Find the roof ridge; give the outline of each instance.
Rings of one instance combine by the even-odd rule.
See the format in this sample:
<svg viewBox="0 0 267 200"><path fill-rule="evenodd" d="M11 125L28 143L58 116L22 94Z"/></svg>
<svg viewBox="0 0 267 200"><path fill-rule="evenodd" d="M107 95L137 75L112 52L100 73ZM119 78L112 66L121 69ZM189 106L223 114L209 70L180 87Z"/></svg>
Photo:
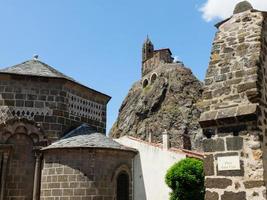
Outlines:
<svg viewBox="0 0 267 200"><path fill-rule="evenodd" d="M68 77L70 79L75 80L70 77L59 71L55 68L42 61L38 60L28 60L31 61L36 61L42 64L52 71L53 72L57 73L58 74L59 74L64 77Z"/></svg>
<svg viewBox="0 0 267 200"><path fill-rule="evenodd" d="M42 150L52 149L65 148L98 148L113 149L129 151L137 151L133 149L125 146L112 139L101 133L99 133L91 129L90 125L86 124L83 124L66 134L65 136L48 146L43 148Z"/></svg>
<svg viewBox="0 0 267 200"><path fill-rule="evenodd" d="M61 138L60 137L60 141L62 139L66 139L68 138L77 136L82 135L88 135L94 133L94 129L90 126L87 124L84 123L82 124L69 132ZM75 133L82 130L83 129L84 129L86 128L86 131L89 131L85 133L84 132L80 132L80 134Z"/></svg>

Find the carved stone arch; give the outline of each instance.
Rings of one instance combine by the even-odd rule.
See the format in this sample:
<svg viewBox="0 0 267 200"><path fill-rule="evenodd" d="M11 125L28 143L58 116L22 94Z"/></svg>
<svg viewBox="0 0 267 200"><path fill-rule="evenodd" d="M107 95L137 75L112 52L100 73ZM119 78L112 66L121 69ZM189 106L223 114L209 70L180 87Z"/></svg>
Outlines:
<svg viewBox="0 0 267 200"><path fill-rule="evenodd" d="M18 125L20 126L17 126L14 132L15 133L24 134L28 135L28 131L26 127L22 125Z"/></svg>
<svg viewBox="0 0 267 200"><path fill-rule="evenodd" d="M2 187L3 195L3 199L13 199L17 193L13 192L11 187L6 187L9 185L17 185L16 189L19 193L22 199L38 199L40 182L40 170L42 157L41 156L40 148L47 145L47 140L42 129L38 124L33 121L30 121L26 119L11 119L0 125L0 142L6 144L3 146L10 146L10 150L7 156L6 162L2 162L2 166L1 167L5 166L5 171L0 174L4 178L5 182Z"/></svg>
<svg viewBox="0 0 267 200"><path fill-rule="evenodd" d="M127 173L131 178L131 171L129 167L125 164L122 164L118 166L114 171L112 175L112 181L113 183L120 172L124 172Z"/></svg>
<svg viewBox="0 0 267 200"><path fill-rule="evenodd" d="M47 140L44 133L42 129L39 125L32 121L30 121L26 119L12 119L3 124L0 124L0 129L1 141L2 143L6 143L7 139L13 135L16 134L24 134L29 136L33 141L35 146L45 146L47 142ZM6 136L9 135L8 137Z"/></svg>
<svg viewBox="0 0 267 200"><path fill-rule="evenodd" d="M28 144L32 143L31 146L35 145L34 144L34 141L33 140L29 135L24 133L21 133L17 132L19 133L14 133L9 136L6 141L6 144L10 144L10 141L14 140L14 138L19 141L21 138L24 138L25 142L26 141L26 139ZM16 146L13 146L14 149Z"/></svg>
<svg viewBox="0 0 267 200"><path fill-rule="evenodd" d="M157 78L158 77L157 73L153 73L150 77L150 83L153 84Z"/></svg>

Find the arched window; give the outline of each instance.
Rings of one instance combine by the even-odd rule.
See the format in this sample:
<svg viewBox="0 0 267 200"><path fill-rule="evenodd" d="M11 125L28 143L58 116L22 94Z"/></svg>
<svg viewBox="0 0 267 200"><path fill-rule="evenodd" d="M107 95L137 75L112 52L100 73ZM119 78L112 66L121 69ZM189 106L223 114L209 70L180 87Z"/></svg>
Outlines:
<svg viewBox="0 0 267 200"><path fill-rule="evenodd" d="M153 84L157 77L157 74L155 73L153 73L150 79L151 84Z"/></svg>
<svg viewBox="0 0 267 200"><path fill-rule="evenodd" d="M149 83L147 79L146 78L143 82L143 88L145 88L148 84Z"/></svg>
<svg viewBox="0 0 267 200"><path fill-rule="evenodd" d="M121 172L117 177L117 198L115 199L120 200L129 200L129 177L127 173L123 172Z"/></svg>

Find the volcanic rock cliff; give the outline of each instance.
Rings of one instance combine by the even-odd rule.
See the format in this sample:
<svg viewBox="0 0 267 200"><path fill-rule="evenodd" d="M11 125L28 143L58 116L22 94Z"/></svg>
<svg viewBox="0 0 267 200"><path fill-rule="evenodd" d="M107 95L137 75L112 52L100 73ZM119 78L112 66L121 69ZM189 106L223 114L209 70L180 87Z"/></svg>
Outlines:
<svg viewBox="0 0 267 200"><path fill-rule="evenodd" d="M165 130L169 133L171 145L173 147L198 150L201 149L202 132L198 123L198 120L200 116L200 111L195 104L201 99L202 87L202 83L192 74L191 70L187 68L181 63L161 63L154 66L153 70L147 71L143 70L143 75L142 79L134 83L127 96L123 102L119 110L119 115L109 134L111 137L116 138L126 135L134 136L143 140L151 140L154 142L162 142L162 134Z"/></svg>

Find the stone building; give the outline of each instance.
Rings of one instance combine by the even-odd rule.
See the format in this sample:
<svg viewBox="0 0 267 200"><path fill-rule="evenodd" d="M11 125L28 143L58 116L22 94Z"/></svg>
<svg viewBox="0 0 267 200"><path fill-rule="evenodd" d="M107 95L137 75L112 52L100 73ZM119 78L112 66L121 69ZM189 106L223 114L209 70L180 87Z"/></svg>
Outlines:
<svg viewBox="0 0 267 200"><path fill-rule="evenodd" d="M238 4L235 9L232 17L217 24L218 31L215 37L211 54L211 58L206 76L204 88L202 105L204 110L200 118L200 122L204 133L208 138L204 140L206 187L206 200L227 200L231 199L240 200L266 200L266 182L267 178L266 174L267 170L266 154L267 114L266 106L267 66L266 58L267 54L267 13L256 10L246 1Z"/></svg>
<svg viewBox="0 0 267 200"><path fill-rule="evenodd" d="M110 97L97 91L87 87L64 75L36 58L20 64L0 70L0 172L0 200L37 200L40 196L44 200L67 199L97 199L101 198L112 199L117 195L117 199L128 199L131 194L131 160L135 151L128 149L104 136L106 125L106 107Z"/></svg>
<svg viewBox="0 0 267 200"><path fill-rule="evenodd" d="M128 200L132 199L132 171L131 173L132 159L136 153L134 149L127 148L100 133L96 133L90 126L84 124L65 135L63 138L47 147L43 148L43 163L41 187L41 200L54 199L93 199Z"/></svg>
<svg viewBox="0 0 267 200"><path fill-rule="evenodd" d="M143 45L142 52L142 76L144 76L148 74L150 72L157 68L161 65L165 63L172 63L174 59L172 57L172 53L170 49L168 48L159 49L155 50L153 44L148 37L147 38Z"/></svg>

